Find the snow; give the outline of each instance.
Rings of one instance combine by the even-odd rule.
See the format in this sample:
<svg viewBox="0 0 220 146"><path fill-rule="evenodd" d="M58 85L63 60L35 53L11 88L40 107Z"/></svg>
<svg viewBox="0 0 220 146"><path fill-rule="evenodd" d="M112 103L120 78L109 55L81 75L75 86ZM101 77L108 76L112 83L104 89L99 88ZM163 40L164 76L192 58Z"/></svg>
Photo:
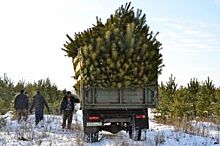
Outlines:
<svg viewBox="0 0 220 146"><path fill-rule="evenodd" d="M100 138L99 142L91 143L84 143L82 139L83 135L82 128L82 111L78 110L73 117L72 130L63 130L61 127L62 119L62 115L44 115L44 120L36 127L34 123L35 118L34 115L30 115L26 124L23 122L18 124L17 121L13 117L13 113L9 112L4 115L0 115L0 122L4 119L6 120L6 126L1 123L0 132L0 146L30 146L34 145L35 146L39 145L48 146L77 146L81 145L90 146L131 146L135 145L140 146L219 146L220 125L216 125L212 123L191 121L190 124L194 127L206 133L200 134L194 134L184 133L183 131L179 130L172 126L160 124L155 122L152 115L150 115L150 129L146 133L147 138L145 141L141 141L137 142L130 139L128 134L124 131L118 132L117 134L113 134L105 131L99 133Z"/></svg>

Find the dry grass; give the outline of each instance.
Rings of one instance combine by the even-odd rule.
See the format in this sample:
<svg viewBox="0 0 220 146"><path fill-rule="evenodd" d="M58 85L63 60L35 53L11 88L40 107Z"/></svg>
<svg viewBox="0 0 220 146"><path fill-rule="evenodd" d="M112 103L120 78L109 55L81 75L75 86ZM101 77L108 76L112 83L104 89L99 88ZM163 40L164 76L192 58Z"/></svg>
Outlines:
<svg viewBox="0 0 220 146"><path fill-rule="evenodd" d="M155 146L159 146L165 143L165 136L163 132L158 132L155 136L154 138Z"/></svg>
<svg viewBox="0 0 220 146"><path fill-rule="evenodd" d="M76 142L77 146L84 146L83 133L82 126L78 120L76 115L75 117L74 115L74 121L75 119L76 123L75 125L74 123L72 129L73 127L74 131L76 131L77 135Z"/></svg>

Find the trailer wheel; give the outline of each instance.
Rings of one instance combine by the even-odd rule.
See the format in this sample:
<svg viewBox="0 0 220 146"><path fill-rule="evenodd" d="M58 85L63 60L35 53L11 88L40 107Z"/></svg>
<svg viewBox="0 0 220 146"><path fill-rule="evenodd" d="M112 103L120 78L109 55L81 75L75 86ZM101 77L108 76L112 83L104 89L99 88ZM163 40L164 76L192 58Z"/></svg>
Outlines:
<svg viewBox="0 0 220 146"><path fill-rule="evenodd" d="M136 141L140 141L141 139L141 130L133 129L131 128L129 131L129 135L132 140Z"/></svg>
<svg viewBox="0 0 220 146"><path fill-rule="evenodd" d="M136 128L136 124L134 116L133 116L131 125L129 129L129 135L132 140L136 141L140 141L141 137L141 130Z"/></svg>
<svg viewBox="0 0 220 146"><path fill-rule="evenodd" d="M87 133L89 134L84 133L84 141L90 143L99 141L98 140L98 133Z"/></svg>
<svg viewBox="0 0 220 146"><path fill-rule="evenodd" d="M134 130L136 131L129 130L129 135L132 140L137 141L142 141L146 140L146 129L143 129L139 130Z"/></svg>

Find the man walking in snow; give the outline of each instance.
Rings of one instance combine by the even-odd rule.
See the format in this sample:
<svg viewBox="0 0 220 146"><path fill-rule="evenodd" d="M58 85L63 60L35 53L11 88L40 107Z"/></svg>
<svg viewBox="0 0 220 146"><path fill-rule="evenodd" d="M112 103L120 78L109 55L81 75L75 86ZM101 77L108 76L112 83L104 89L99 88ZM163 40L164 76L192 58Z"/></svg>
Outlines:
<svg viewBox="0 0 220 146"><path fill-rule="evenodd" d="M64 96L62 101L61 103L61 107L60 112L63 113L63 119L62 128L64 129L66 126L66 120L68 121L67 124L67 128L70 129L71 129L72 118L74 110L75 103L79 103L79 99L75 96L72 95L70 91L68 91L66 96Z"/></svg>
<svg viewBox="0 0 220 146"><path fill-rule="evenodd" d="M39 90L38 92L37 90L37 94L33 97L33 101L31 106L30 109L30 113L32 113L33 106L34 108L35 106L35 125L37 125L42 119L43 121L44 107L45 106L46 106L49 113L49 110L50 112L49 107L46 100L45 100L44 96L41 95Z"/></svg>
<svg viewBox="0 0 220 146"><path fill-rule="evenodd" d="M14 104L14 108L15 106L16 113L18 117L18 123L19 123L23 115L23 120L26 122L28 118L28 105L29 103L27 95L24 94L24 90L22 90L21 89L20 94L19 94L15 97Z"/></svg>

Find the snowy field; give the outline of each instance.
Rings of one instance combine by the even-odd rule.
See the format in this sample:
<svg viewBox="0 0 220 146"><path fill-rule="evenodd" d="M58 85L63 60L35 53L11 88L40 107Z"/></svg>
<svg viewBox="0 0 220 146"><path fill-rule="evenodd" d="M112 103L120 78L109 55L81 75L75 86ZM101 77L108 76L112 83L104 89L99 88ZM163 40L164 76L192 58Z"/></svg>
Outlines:
<svg viewBox="0 0 220 146"><path fill-rule="evenodd" d="M62 117L53 115L44 115L44 121L40 123L38 127L35 127L34 122L34 116L30 114L27 124L22 123L18 124L16 120L12 120L12 114L8 113L5 115L1 115L0 118L7 117L5 125L1 122L2 124L0 130L0 146L31 146L35 145L50 146L78 146L82 145L89 146L131 146L135 145L140 146L219 146L220 125L216 125L209 123L199 123L191 122L193 126L200 128L204 135L200 136L193 134L188 134L173 127L156 123L151 117L150 124L150 129L146 133L147 139L144 141L137 142L129 139L129 135L124 131L118 132L117 134L113 134L104 131L100 133L100 138L99 142L93 143L84 143L82 139L83 135L82 130L82 115L81 111L78 111L73 118L72 130L63 130L61 127Z"/></svg>

